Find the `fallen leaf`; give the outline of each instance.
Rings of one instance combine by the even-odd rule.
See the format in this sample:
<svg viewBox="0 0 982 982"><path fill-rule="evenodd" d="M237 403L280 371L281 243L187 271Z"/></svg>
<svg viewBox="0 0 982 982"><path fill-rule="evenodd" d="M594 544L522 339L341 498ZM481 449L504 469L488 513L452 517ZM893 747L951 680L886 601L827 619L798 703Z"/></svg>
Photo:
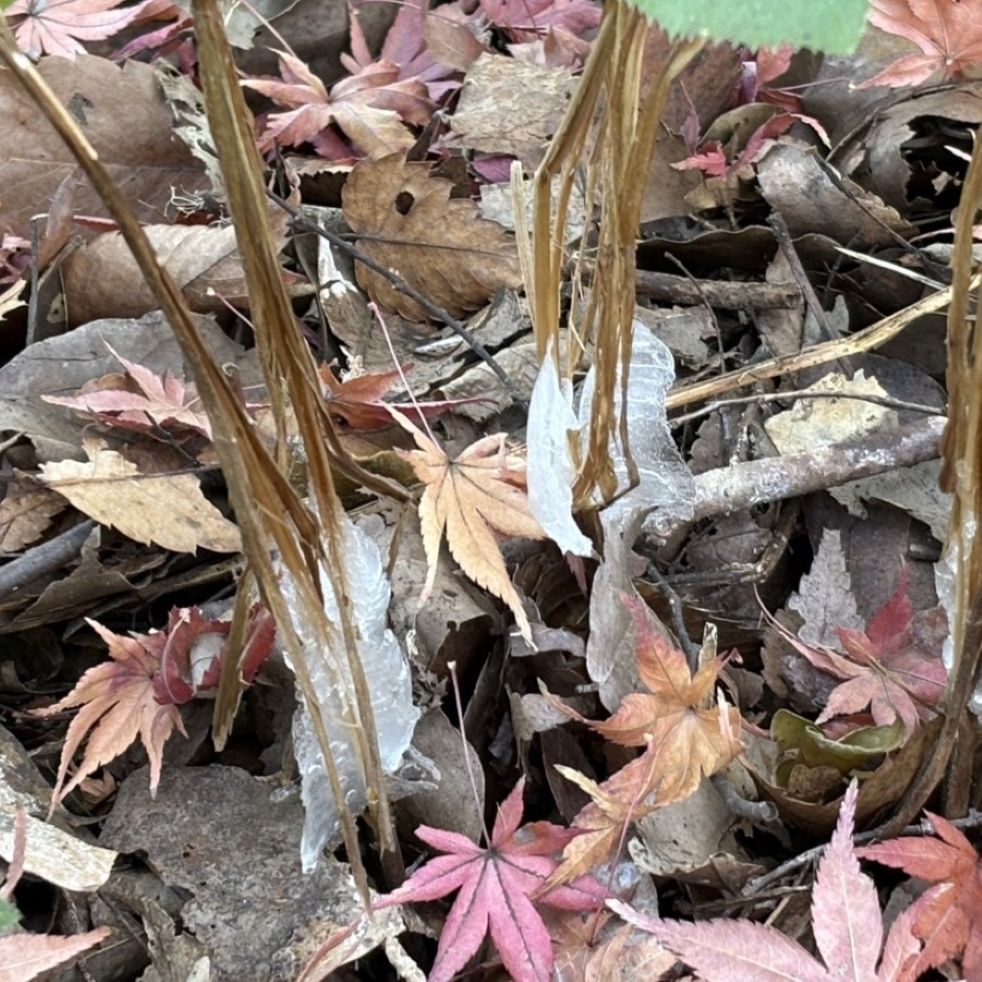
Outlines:
<svg viewBox="0 0 982 982"><path fill-rule="evenodd" d="M118 635L92 620L86 620L106 643L112 660L88 669L71 692L50 707L35 711L36 716L46 717L77 706L81 708L67 729L51 805L52 809L89 775L125 751L139 735L149 757L151 789L155 789L160 777L163 746L175 728L185 732L177 705L163 705L157 700L154 683L167 637L164 633L126 637ZM66 782L69 765L87 736L85 753L72 778Z"/></svg>
<svg viewBox="0 0 982 982"><path fill-rule="evenodd" d="M41 465L41 481L67 498L80 511L104 525L115 528L136 542L151 543L176 552L194 553L199 547L219 552L237 552L242 549L238 528L204 497L199 482L193 474L150 475L141 473L137 466L96 440L86 440L82 445L90 459L86 462L67 460Z"/></svg>
<svg viewBox="0 0 982 982"><path fill-rule="evenodd" d="M659 805L684 799L694 792L704 776L710 776L728 764L742 750L739 738L741 719L738 710L722 701L715 705L713 691L725 660L719 657L709 660L693 675L683 652L673 646L653 628L650 614L640 601L626 596L623 601L630 611L634 622L637 664L641 682L649 692L627 694L616 712L607 721L584 721L593 729L617 745L649 747L654 757L644 793L637 795L639 801L657 788Z"/></svg>
<svg viewBox="0 0 982 982"><path fill-rule="evenodd" d="M329 128L334 127L363 155L376 158L409 148L417 141L411 125L425 125L435 108L428 98L425 85L417 79L399 81L399 68L391 63L376 63L365 68L360 74L344 79L329 90L299 57L279 51L281 78L246 78L241 84L265 95L288 111L269 115L258 146L264 152L276 146L298 146L308 142L326 159L342 161L351 158L351 149Z"/></svg>
<svg viewBox="0 0 982 982"><path fill-rule="evenodd" d="M83 412L110 426L152 433L157 428L167 431L170 438L178 438L189 430L211 440L211 426L194 386L185 386L184 382L167 372L161 377L149 369L123 357L107 344L112 354L125 367L128 377L113 375L105 376L83 387L78 396L65 397L46 395L40 397L46 402Z"/></svg>
<svg viewBox="0 0 982 982"><path fill-rule="evenodd" d="M131 60L121 67L103 58L84 55L73 61L57 57L43 57L36 68L63 104L77 107L75 120L142 223L158 222L177 188L187 195L208 188L208 179L182 142L173 137L171 112L162 95L154 67ZM31 217L49 210L49 203L66 177L77 172L78 163L52 125L43 116L10 71L0 72L0 162L5 190L16 188L16 195L4 195L0 230L28 237ZM90 216L106 216L105 205L87 179L82 179L74 192L73 212Z"/></svg>
<svg viewBox="0 0 982 982"><path fill-rule="evenodd" d="M902 720L909 736L922 720L930 717L944 690L947 676L939 651L927 651L917 643L913 613L907 589L908 580L905 568L896 590L868 624L866 631L840 628L836 631L848 658L819 644L805 644L773 618L769 618L773 627L817 668L844 681L833 690L816 722L825 723L834 717L860 713L868 708L877 726L888 726L898 718Z"/></svg>
<svg viewBox="0 0 982 982"><path fill-rule="evenodd" d="M928 812L926 817L940 838L906 836L858 849L857 855L906 872L933 885L918 897L911 907L914 935L926 942L915 966L917 976L953 958L961 958L963 978L970 979L982 977L982 861L965 835L946 819Z"/></svg>
<svg viewBox="0 0 982 982"><path fill-rule="evenodd" d="M393 271L429 299L456 317L482 306L502 287L520 288L521 280L514 240L496 223L480 218L476 204L467 199L451 199L452 182L431 176L428 164L407 161L395 153L380 160L360 162L349 175L342 192L344 218L360 238L359 247L376 262ZM357 282L381 305L416 323L430 318L430 312L394 288L387 279L360 264L356 268Z"/></svg>
<svg viewBox="0 0 982 982"><path fill-rule="evenodd" d="M248 295L234 228L230 225L168 225L154 224L144 228L161 264L167 269L192 309L198 313L227 310L226 303L243 309L248 307ZM64 288L71 324L79 324L105 317L138 317L159 306L154 294L145 284L129 248L118 231L101 234L71 255L63 267ZM279 249L285 244L285 225L281 222L276 244Z"/></svg>
<svg viewBox="0 0 982 982"><path fill-rule="evenodd" d="M121 0L59 0L53 3L48 0L14 0L7 10L7 17L13 19L15 37L20 48L36 59L44 54L73 58L86 52L79 42L102 40L115 34L130 24L140 14L145 3L120 8Z"/></svg>
<svg viewBox="0 0 982 982"><path fill-rule="evenodd" d="M601 15L601 7L592 0L481 0L481 8L491 22L506 31L511 39L517 41L533 40L548 29L558 27L578 36L598 26Z"/></svg>
<svg viewBox="0 0 982 982"><path fill-rule="evenodd" d="M955 77L982 63L982 0L872 0L868 16L870 23L888 33L911 40L922 53L904 56L856 88L878 86L904 87L918 85L938 74L940 81Z"/></svg>
<svg viewBox="0 0 982 982"><path fill-rule="evenodd" d="M524 460L505 453L504 434L488 436L474 443L453 459L429 436L395 410L393 417L412 434L419 449L401 452L425 487L419 506L420 523L428 565L428 574L423 593L423 601L429 596L435 581L441 543L445 535L452 555L469 578L501 599L509 606L524 637L531 641L531 629L520 599L509 577L495 534L543 538L543 531L530 513L524 479Z"/></svg>
<svg viewBox="0 0 982 982"><path fill-rule="evenodd" d="M384 372L371 372L338 380L329 365L322 365L318 371L325 388L324 395L328 410L354 430L367 431L382 429L393 424L390 406L419 422L423 418L434 418L461 406L482 401L480 397L397 404L385 402L383 398L397 381L403 378L407 367Z"/></svg>
<svg viewBox="0 0 982 982"><path fill-rule="evenodd" d="M0 554L15 553L39 539L51 524L52 519L65 508L64 498L30 480L10 480L7 486L7 493L0 505Z"/></svg>
<svg viewBox="0 0 982 982"><path fill-rule="evenodd" d="M75 957L110 936L111 932L108 927L101 927L85 933L69 936L63 936L22 932L0 937L0 982L27 982Z"/></svg>
<svg viewBox="0 0 982 982"><path fill-rule="evenodd" d="M375 907L382 908L396 904L434 900L459 889L458 896L444 925L429 982L448 982L463 969L489 932L508 971L517 982L547 982L552 978L553 956L550 936L535 905L540 902L563 909L584 911L597 908L607 893L593 877L584 877L566 886L540 893L557 864L553 856L578 833L544 821L522 825L524 777L500 806L488 847L484 849L463 835L426 826L417 827L416 836L445 855L431 860L413 874L400 888L376 901Z"/></svg>
<svg viewBox="0 0 982 982"><path fill-rule="evenodd" d="M913 982L912 966L921 944L911 933L912 918L908 909L894 921L884 946L882 917L873 881L861 873L852 840L857 788L854 780L845 796L835 832L820 862L812 897L812 928L823 962L819 962L804 947L774 928L744 919L717 919L693 923L643 916L621 901L609 900L607 904L630 923L649 932L695 970L707 982L763 982L793 979L797 982L902 982Z"/></svg>
<svg viewBox="0 0 982 982"><path fill-rule="evenodd" d="M26 279L21 279L14 282L8 287L0 291L0 322L13 310L26 305L25 301L20 299L20 295L28 283Z"/></svg>

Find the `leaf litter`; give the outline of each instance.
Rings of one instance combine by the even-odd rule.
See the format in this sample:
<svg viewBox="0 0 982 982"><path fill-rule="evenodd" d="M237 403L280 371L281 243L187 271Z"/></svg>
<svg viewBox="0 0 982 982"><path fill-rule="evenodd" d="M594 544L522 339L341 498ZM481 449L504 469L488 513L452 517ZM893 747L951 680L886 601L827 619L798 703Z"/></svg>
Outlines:
<svg viewBox="0 0 982 982"><path fill-rule="evenodd" d="M10 714L0 735L0 841L14 871L17 805L29 806L27 871L119 911L104 923L11 888L25 923L51 931L0 937L0 977L23 978L72 958L100 981L166 973L176 955L216 978L320 978L356 959L358 977L590 978L675 977L678 961L705 977L915 979L934 969L971 979L979 965L977 826L936 796L919 833L855 848L852 835L892 812L934 747L947 683L944 548L952 499L937 490L937 414L944 410L944 336L926 319L875 351L851 343L917 302L942 279L978 112L976 1L872 0L865 54L836 60L833 77L799 51L706 49L675 85L648 178L653 205L639 244L630 372L599 379L593 342L581 334L595 217L615 192L587 165L573 193L577 224L563 239L562 344L544 354L526 308L528 190L575 94L607 9L592 0L412 0L387 13L352 3L342 41L321 42L311 0L267 9L276 52L245 54L257 21L228 20L268 176L292 212L273 208L277 264L294 303L294 327L316 361L319 409L336 424L337 484L350 517L341 550L358 672L295 623L317 707L298 697L292 663L241 562L242 542L214 445L216 428L118 234L58 138L9 78L1 78L0 311L7 337L0 406L6 488L0 504L0 627L10 644L0 682ZM283 479L304 485L293 414L278 415L252 319L259 317L216 177L207 120L187 103L198 77L192 22L170 3L15 3L3 15L112 172L194 311L251 426L278 453ZM390 855L375 872L372 923L359 908L348 864L333 857L343 815L314 729L324 718L343 803L358 813L384 796L401 814L402 883ZM624 423L608 449L618 487L612 503L575 497L590 450L590 405L599 389ZM75 877L90 836L61 831L63 818L82 813L100 845L126 852L131 869ZM384 787L365 787L355 733L370 726L378 738ZM400 505L354 481L344 456L409 493ZM855 482L833 489L820 450L847 447ZM153 941L111 961L94 944L131 936L134 918ZM762 883L790 886L802 863L811 893L776 906ZM364 684L373 720L352 715L341 693ZM331 576L317 570L327 620L342 620ZM862 857L921 880L920 894L883 876ZM869 114L866 87L897 94L883 113ZM713 799L711 835L692 818ZM165 100L175 75L186 85L178 107ZM645 65L668 46L653 30ZM337 235L321 243L298 215ZM435 952L406 939L422 931L437 941ZM829 842L813 873L806 850ZM29 937L36 964L15 962Z"/></svg>

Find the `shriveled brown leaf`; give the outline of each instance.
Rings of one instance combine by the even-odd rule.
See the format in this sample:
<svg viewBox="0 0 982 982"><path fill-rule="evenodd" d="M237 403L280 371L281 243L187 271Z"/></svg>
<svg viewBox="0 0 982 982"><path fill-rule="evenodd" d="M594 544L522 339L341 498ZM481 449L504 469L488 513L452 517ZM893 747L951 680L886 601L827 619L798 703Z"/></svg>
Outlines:
<svg viewBox="0 0 982 982"><path fill-rule="evenodd" d="M17 552L39 539L51 523L53 517L65 508L64 498L54 492L31 481L17 480L9 483L6 496L0 504L0 555Z"/></svg>
<svg viewBox="0 0 982 982"><path fill-rule="evenodd" d="M530 513L524 482L524 460L505 453L504 434L488 436L473 444L453 459L429 436L400 414L394 411L393 416L411 433L420 449L402 452L426 487L419 505L420 521L429 570L423 596L424 601L434 585L441 542L445 535L452 554L467 576L505 602L512 610L523 636L531 640L531 629L519 597L508 574L495 533L541 539L545 534Z"/></svg>
<svg viewBox="0 0 982 982"><path fill-rule="evenodd" d="M156 74L151 66L131 61L121 68L104 58L82 55L74 61L58 57L42 58L37 68L57 97L74 109L75 120L142 221L159 221L176 188L185 192L201 190L209 186L202 169L180 141L173 137L171 113L159 91ZM0 72L0 165L4 189L0 231L28 235L30 217L48 210L50 200L65 177L76 171L78 165L64 143L9 72ZM74 197L74 211L79 214L106 215L106 209L88 182L82 179Z"/></svg>
<svg viewBox="0 0 982 982"><path fill-rule="evenodd" d="M343 189L343 213L351 229L362 238L359 247L373 259L398 274L421 293L456 317L483 306L501 286L517 288L522 284L515 244L499 224L479 218L477 207L468 199L451 199L452 182L432 176L427 164L407 162L400 153L374 161L362 161L354 168ZM413 321L428 320L430 313L398 291L383 277L360 264L356 269L358 282L378 303Z"/></svg>
<svg viewBox="0 0 982 982"><path fill-rule="evenodd" d="M84 463L68 460L42 466L42 481L65 497L79 510L102 524L113 527L138 542L153 543L176 552L194 553L199 547L219 552L237 552L242 548L238 528L222 515L203 495L197 478L191 474L142 475L137 466L95 440L83 444L90 460Z"/></svg>
<svg viewBox="0 0 982 982"><path fill-rule="evenodd" d="M248 293L233 226L213 226L149 225L144 228L161 262L181 289L192 310L200 313L226 310L226 303L242 308L248 306ZM64 267L64 286L70 322L77 325L105 317L138 317L159 305L139 272L128 247L119 232L110 232L99 236L69 258ZM286 242L285 225L280 222L280 247ZM295 280L293 274L283 274Z"/></svg>

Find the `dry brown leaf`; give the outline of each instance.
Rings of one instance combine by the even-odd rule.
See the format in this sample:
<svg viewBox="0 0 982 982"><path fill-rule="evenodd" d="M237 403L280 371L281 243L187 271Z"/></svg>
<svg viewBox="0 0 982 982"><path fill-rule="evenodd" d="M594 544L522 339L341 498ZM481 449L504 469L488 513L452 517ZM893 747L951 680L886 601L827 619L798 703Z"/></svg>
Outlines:
<svg viewBox="0 0 982 982"><path fill-rule="evenodd" d="M142 543L153 543L171 551L193 553L200 547L217 552L236 552L242 550L238 528L221 514L203 495L197 478L191 474L142 475L137 466L97 440L86 440L83 446L89 458L88 463L68 460L42 465L42 480L85 514L104 525L116 528L127 537Z"/></svg>
<svg viewBox="0 0 982 982"><path fill-rule="evenodd" d="M480 218L476 205L468 199L451 199L452 182L431 176L428 164L406 162L401 153L373 161L362 161L352 171L343 189L343 215L354 232L363 238L358 245L370 257L395 272L424 295L456 317L482 307L500 287L519 288L522 284L514 240L496 223ZM385 278L359 264L356 269L358 283L381 305L413 321L428 320L430 313L395 289Z"/></svg>
<svg viewBox="0 0 982 982"><path fill-rule="evenodd" d="M17 308L25 305L25 301L20 299L20 295L27 283L26 278L15 282L8 287L0 291L0 321L13 310Z"/></svg>
<svg viewBox="0 0 982 982"><path fill-rule="evenodd" d="M241 259L232 226L211 226L151 225L144 228L161 262L181 289L191 309L197 312L213 312L226 309L226 303L242 308L248 307L248 297ZM64 267L64 286L70 322L80 324L106 317L138 317L157 307L158 303L142 277L127 245L118 231L99 236L71 255ZM278 246L286 243L285 222L280 221Z"/></svg>
<svg viewBox="0 0 982 982"><path fill-rule="evenodd" d="M474 443L453 459L429 436L396 411L392 415L411 433L420 449L402 452L426 487L419 505L420 522L428 565L428 575L423 594L424 602L433 588L441 544L445 534L451 553L469 578L501 599L510 607L524 637L531 641L531 629L519 597L508 574L495 533L541 539L545 534L530 513L524 481L525 465L523 459L505 453L504 434L488 436Z"/></svg>
<svg viewBox="0 0 982 982"><path fill-rule="evenodd" d="M142 221L159 221L175 190L198 191L209 186L200 166L171 132L171 114L158 88L156 72L150 65L129 61L122 68L104 58L84 55L73 61L58 57L42 57L37 68L58 97L71 108L76 121ZM52 196L63 180L78 168L74 157L10 72L1 72L0 81L0 167L4 189L16 189L16 195L5 194L0 230L27 236L31 216L47 211ZM106 215L102 201L86 180L82 180L74 197L74 212L89 215Z"/></svg>
<svg viewBox="0 0 982 982"><path fill-rule="evenodd" d="M64 498L52 491L27 480L16 480L8 484L7 494L0 504L0 554L15 553L39 539L51 523L53 517L65 508Z"/></svg>
<svg viewBox="0 0 982 982"><path fill-rule="evenodd" d="M524 63L500 54L487 53L480 56L469 70L464 82L459 104L451 119L451 126L456 138L453 142L470 150L514 155L532 171L542 158L546 147L562 119L576 86L576 80L569 69Z"/></svg>

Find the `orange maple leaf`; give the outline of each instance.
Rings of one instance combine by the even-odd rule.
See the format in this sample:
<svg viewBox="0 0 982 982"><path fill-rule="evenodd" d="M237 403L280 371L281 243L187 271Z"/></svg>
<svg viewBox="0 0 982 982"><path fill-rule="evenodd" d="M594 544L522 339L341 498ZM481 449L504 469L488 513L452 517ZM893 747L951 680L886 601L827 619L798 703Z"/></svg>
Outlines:
<svg viewBox="0 0 982 982"><path fill-rule="evenodd" d="M714 701L713 691L725 658L713 658L692 674L684 654L654 629L648 609L634 598L622 598L634 620L639 675L648 692L627 694L617 711L606 721L590 721L557 701L557 707L619 745L644 747L646 751L599 785L564 767L563 773L593 798L574 819L572 826L586 832L565 849L563 865L555 872L553 881L573 875L606 858L622 838L627 824L657 808L683 800L695 792L703 778L721 770L740 753L740 713L721 698Z"/></svg>
<svg viewBox="0 0 982 982"><path fill-rule="evenodd" d="M525 461L505 452L505 434L491 435L478 440L453 459L430 437L399 412L393 410L393 417L412 434L419 449L399 452L411 465L425 488L419 506L422 537L428 564L428 575L422 597L424 603L434 585L441 542L445 535L452 555L469 578L501 599L510 607L525 639L531 640L531 628L517 592L511 582L495 534L543 539L544 532L531 514L525 484Z"/></svg>
<svg viewBox="0 0 982 982"><path fill-rule="evenodd" d="M856 87L863 88L881 85L896 87L913 86L926 81L936 74L945 79L960 75L968 69L982 64L982 0L872 0L869 17L871 23L885 32L909 39L920 49L921 54L910 54L895 61L877 75Z"/></svg>
<svg viewBox="0 0 982 982"><path fill-rule="evenodd" d="M147 751L150 764L151 790L155 790L160 776L163 746L175 728L186 735L178 708L174 704L162 705L155 696L154 681L168 637L163 633L128 638L116 634L94 621L86 620L107 644L112 661L88 669L72 691L52 706L34 712L39 716L49 716L77 706L82 707L68 727L51 805L51 810L90 774L122 753L139 736ZM65 783L69 765L86 735L88 739L83 757L73 777Z"/></svg>

